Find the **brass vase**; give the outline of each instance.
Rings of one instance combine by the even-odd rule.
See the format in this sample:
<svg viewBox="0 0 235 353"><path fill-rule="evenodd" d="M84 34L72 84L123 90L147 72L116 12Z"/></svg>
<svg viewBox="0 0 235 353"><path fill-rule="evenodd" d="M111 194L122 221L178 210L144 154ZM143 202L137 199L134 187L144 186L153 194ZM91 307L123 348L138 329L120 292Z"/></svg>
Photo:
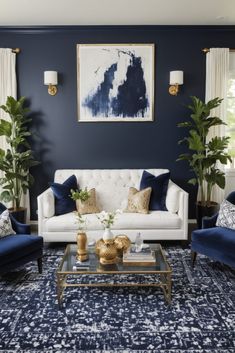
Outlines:
<svg viewBox="0 0 235 353"><path fill-rule="evenodd" d="M87 236L85 232L79 232L77 235L77 259L80 261L86 261L88 258L87 249Z"/></svg>
<svg viewBox="0 0 235 353"><path fill-rule="evenodd" d="M117 260L116 258L117 256L117 250L115 244L113 240L108 240L104 242L103 239L101 243L100 241L99 249L98 251L100 259L100 263L104 265L111 264L115 264Z"/></svg>

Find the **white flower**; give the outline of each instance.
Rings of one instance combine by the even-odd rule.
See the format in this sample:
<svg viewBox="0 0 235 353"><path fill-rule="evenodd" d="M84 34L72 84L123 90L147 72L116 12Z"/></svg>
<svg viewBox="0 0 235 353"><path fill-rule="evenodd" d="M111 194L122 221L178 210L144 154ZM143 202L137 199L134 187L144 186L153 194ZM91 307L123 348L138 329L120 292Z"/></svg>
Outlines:
<svg viewBox="0 0 235 353"><path fill-rule="evenodd" d="M96 217L100 220L100 221L104 228L110 228L114 223L115 219L118 214L123 213L119 210L114 211L116 212L110 212L102 211L99 216Z"/></svg>

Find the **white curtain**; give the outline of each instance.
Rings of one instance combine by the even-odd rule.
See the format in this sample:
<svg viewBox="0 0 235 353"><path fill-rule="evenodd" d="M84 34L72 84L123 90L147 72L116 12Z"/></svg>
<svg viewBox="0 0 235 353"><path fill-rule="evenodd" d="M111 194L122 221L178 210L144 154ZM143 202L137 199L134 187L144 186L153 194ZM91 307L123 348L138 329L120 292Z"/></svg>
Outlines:
<svg viewBox="0 0 235 353"><path fill-rule="evenodd" d="M5 104L8 96L13 96L16 100L17 96L17 90L16 67L16 54L12 52L12 49L6 48L0 48L0 105ZM27 222L30 218L29 197L28 193L27 195L23 195L22 204L25 207L27 207ZM7 150L7 145L6 140L4 136L0 136L0 148ZM1 108L0 113L0 118L7 120L9 120L9 116ZM0 177L4 176L3 175L2 171L0 171ZM11 205L6 205L9 206Z"/></svg>
<svg viewBox="0 0 235 353"><path fill-rule="evenodd" d="M213 110L213 115L221 118L226 123L226 108L227 86L229 71L229 48L211 48L206 57L206 102L217 97L224 99L220 106ZM216 136L220 137L225 136L225 125L220 126L216 126L211 128L209 132L208 140ZM216 186L214 186L212 193L212 200L220 203L224 198L224 190L223 190ZM220 168L223 168L223 165L220 165Z"/></svg>
<svg viewBox="0 0 235 353"><path fill-rule="evenodd" d="M10 49L4 49L0 48L0 105L5 104L8 96L13 96L15 99L17 95L16 72L15 66L16 60L16 54ZM0 149L7 150L7 145L5 136L0 136ZM9 121L9 115L7 114L1 109L0 112L0 118L4 119ZM0 177L3 177L3 173L0 169ZM0 191L2 190L0 185Z"/></svg>

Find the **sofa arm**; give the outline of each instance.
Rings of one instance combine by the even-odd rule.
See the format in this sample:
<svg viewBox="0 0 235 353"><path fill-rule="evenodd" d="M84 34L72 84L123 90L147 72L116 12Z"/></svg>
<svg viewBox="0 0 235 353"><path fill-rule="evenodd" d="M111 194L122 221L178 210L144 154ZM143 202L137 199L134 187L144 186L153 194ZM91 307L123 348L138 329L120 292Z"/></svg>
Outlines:
<svg viewBox="0 0 235 353"><path fill-rule="evenodd" d="M43 220L45 218L49 218L54 216L55 212L55 202L53 193L51 189L49 188L46 190L41 194L37 197L38 209L38 222L39 234L42 234L42 230Z"/></svg>
<svg viewBox="0 0 235 353"><path fill-rule="evenodd" d="M209 217L203 217L202 222L202 227L203 229L215 227L216 226L217 216L218 218L218 213L214 214L213 216Z"/></svg>
<svg viewBox="0 0 235 353"><path fill-rule="evenodd" d="M178 214L181 219L182 219L183 224L182 228L183 227L184 234L186 241L188 238L188 193L182 189L180 187L179 198L179 209Z"/></svg>

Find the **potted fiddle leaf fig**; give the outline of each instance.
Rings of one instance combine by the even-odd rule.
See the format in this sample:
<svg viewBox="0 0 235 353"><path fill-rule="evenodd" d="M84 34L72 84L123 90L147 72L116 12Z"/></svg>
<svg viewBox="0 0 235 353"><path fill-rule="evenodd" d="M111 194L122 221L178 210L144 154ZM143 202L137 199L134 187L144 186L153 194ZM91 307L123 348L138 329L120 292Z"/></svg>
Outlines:
<svg viewBox="0 0 235 353"><path fill-rule="evenodd" d="M223 189L225 188L225 172L220 168L219 163L226 165L228 161L231 161L231 158L227 151L229 141L229 137L224 136L222 137L215 136L208 140L209 131L211 127L226 124L218 117L211 115L211 111L220 105L223 100L217 97L205 103L195 96L191 97L192 103L187 106L191 112L190 119L185 122L179 123L178 127L187 128L187 136L178 142L181 143L186 143L188 149L188 153L180 154L178 160L186 160L189 164L190 168L194 173L195 177L187 181L191 184L198 185L198 189L199 195L197 203L197 219L198 227L201 228L202 216L212 216L218 209L218 204L211 199L213 187L216 185Z"/></svg>
<svg viewBox="0 0 235 353"><path fill-rule="evenodd" d="M2 118L0 120L0 136L5 136L8 147L6 151L0 148L0 170L3 171L3 177L0 178L1 193L0 194L0 200L7 203L11 202L13 206L9 209L19 221L24 222L26 221L26 208L22 207L21 204L22 197L32 185L34 181L34 179L30 172L30 168L38 164L34 157L28 141L27 139L31 134L28 129L28 123L32 120L25 115L29 112L29 108L24 108L25 97L21 97L18 101L11 96L8 96L5 105L1 105L0 108L9 115L9 121Z"/></svg>

